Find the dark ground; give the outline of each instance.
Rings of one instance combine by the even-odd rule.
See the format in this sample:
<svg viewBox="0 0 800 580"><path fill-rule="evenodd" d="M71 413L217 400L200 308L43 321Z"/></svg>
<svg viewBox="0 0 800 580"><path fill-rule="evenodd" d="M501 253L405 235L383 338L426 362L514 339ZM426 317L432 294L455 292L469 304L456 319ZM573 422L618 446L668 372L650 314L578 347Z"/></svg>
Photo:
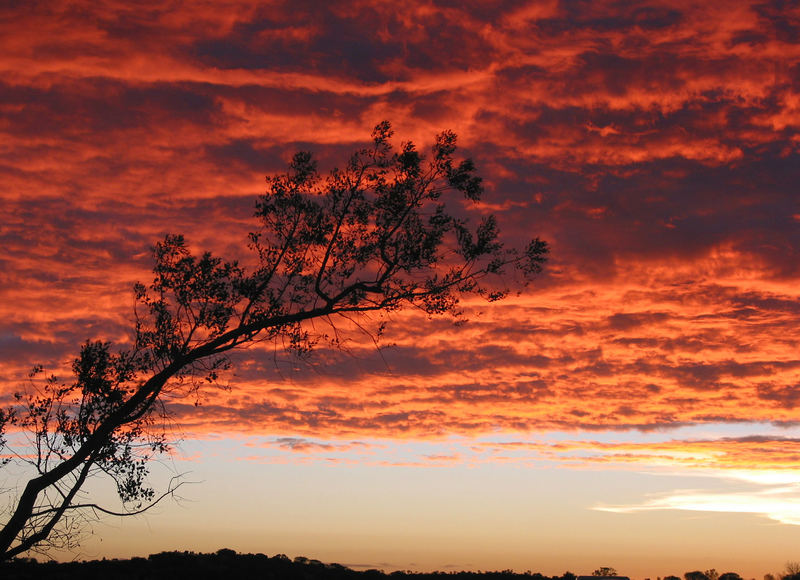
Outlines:
<svg viewBox="0 0 800 580"><path fill-rule="evenodd" d="M287 580L397 580L406 578L416 580L439 579L467 580L478 579L485 580L523 578L530 580L575 580L575 576L568 572L561 576L549 577L529 572L522 574L510 571L480 572L435 572L429 573L399 572L385 573L379 570L356 571L338 564L327 564L301 557L292 560L282 554L271 557L261 554L238 554L232 550L223 549L213 554L199 554L191 552L164 552L144 558L134 558L127 560L101 560L63 563L51 562L38 562L32 559L17 559L0 565L0 576L2 580L32 579L131 580L167 579L172 580L240 579Z"/></svg>

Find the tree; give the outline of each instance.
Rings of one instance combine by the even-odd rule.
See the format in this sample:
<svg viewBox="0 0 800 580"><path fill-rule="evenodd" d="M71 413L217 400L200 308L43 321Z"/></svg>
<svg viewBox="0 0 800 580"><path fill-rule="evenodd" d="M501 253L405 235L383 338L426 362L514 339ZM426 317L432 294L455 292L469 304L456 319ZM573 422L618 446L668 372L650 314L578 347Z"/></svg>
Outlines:
<svg viewBox="0 0 800 580"><path fill-rule="evenodd" d="M612 567L600 567L592 572L592 576L603 577L608 577L617 576L617 571Z"/></svg>
<svg viewBox="0 0 800 580"><path fill-rule="evenodd" d="M494 217L488 215L473 228L448 198L455 192L474 202L480 200L482 185L471 160L456 161L456 137L451 131L440 133L427 158L408 142L396 151L389 142L393 132L386 121L373 130L371 146L356 152L342 169L334 169L323 179L310 152L295 153L287 173L267 178L267 192L257 200L255 215L259 228L248 237L257 264L249 269L207 253L193 255L182 236L170 235L154 246L154 282L135 285L135 322L131 344L114 351L108 342L86 341L72 365L74 380L66 385L53 376L41 379L42 368L33 370L34 393L18 396L18 404L0 414L0 433L28 432L33 454L16 453L16 461L26 461L34 470L0 530L0 559L51 545L70 546L81 523L104 513L140 513L175 491L177 483L158 496L147 481L149 459L169 449L160 418L166 415L166 396L199 390L230 366L229 352L262 341L273 341L292 354L306 356L320 340L338 345L336 327L342 320L371 313L388 313L412 304L429 315L459 315L459 298L475 293L493 302L507 296L508 274L524 284L542 269L548 246L537 237L521 250L503 248ZM124 508L115 512L91 502L79 501L85 481L98 475L112 478ZM334 331L326 335L314 321L326 321ZM381 320L374 332L380 335L385 321Z"/></svg>
<svg viewBox="0 0 800 580"><path fill-rule="evenodd" d="M794 561L787 561L782 575L781 576L782 580L800 580L800 562Z"/></svg>

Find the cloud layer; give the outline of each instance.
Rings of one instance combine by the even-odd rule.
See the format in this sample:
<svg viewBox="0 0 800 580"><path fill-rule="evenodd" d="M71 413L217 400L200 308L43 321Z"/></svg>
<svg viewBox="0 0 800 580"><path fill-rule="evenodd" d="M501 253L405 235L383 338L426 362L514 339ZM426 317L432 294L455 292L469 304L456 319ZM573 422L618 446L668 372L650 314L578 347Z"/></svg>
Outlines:
<svg viewBox="0 0 800 580"><path fill-rule="evenodd" d="M232 392L208 392L201 407L175 402L176 419L190 432L237 431L331 438L415 438L558 430L654 430L693 424L796 423L800 404L800 213L796 185L800 180L800 9L786 2L743 2L718 7L678 1L629 4L607 1L466 3L418 2L404 10L379 2L194 2L179 9L108 2L5 3L0 20L0 175L3 215L0 225L0 383L11 394L35 361L62 368L86 337L125 341L131 323L133 281L148 279L149 246L168 232L183 232L194 246L233 255L243 252L254 200L266 174L279 170L296 148L312 148L329 168L364 141L375 122L390 118L399 136L425 146L440 129L453 128L486 179L487 195L479 211L496 213L510 243L537 234L551 242L554 257L538 285L498 306L466 304L471 322L462 327L399 313L386 340L394 345L377 354L369 340L353 343L351 355L321 350L308 365L273 360L271 351L249 351L238 363ZM771 452L751 462L767 464L790 443L776 439L759 443Z"/></svg>

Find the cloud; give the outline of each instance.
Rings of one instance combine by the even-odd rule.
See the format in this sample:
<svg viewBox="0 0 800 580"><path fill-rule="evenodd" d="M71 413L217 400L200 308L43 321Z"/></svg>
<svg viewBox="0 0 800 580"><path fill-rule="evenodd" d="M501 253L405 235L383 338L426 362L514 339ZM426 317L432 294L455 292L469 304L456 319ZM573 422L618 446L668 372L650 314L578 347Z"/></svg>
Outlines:
<svg viewBox="0 0 800 580"><path fill-rule="evenodd" d="M783 524L800 525L800 486L795 485L787 488L774 488L762 491L731 493L678 492L647 501L639 505L627 506L600 506L593 508L599 511L605 511L619 513L632 513L659 510L676 510L751 514L765 517Z"/></svg>
<svg viewBox="0 0 800 580"><path fill-rule="evenodd" d="M422 2L402 12L380 3L291 4L231 1L177 10L115 2L3 6L0 21L0 175L4 213L0 234L0 332L3 348L0 390L11 393L34 361L63 372L86 337L128 341L132 314L131 283L149 278L149 246L169 232L184 232L193 246L248 260L246 237L264 174L279 171L297 148L317 151L322 168L341 164L381 118L393 120L399 141L413 138L424 150L436 132L452 127L486 179L487 195L471 216L495 211L510 245L539 234L552 244L552 259L536 286L495 306L465 302L469 323L460 327L408 313L393 314L384 351L376 352L370 340L353 331L347 355L321 346L308 364L273 356L268 347L239 355L230 392L209 390L198 407L176 398L171 406L176 418L193 432L291 433L310 454L319 440L358 440L371 436L425 439L455 433L469 436L500 431L658 430L694 424L794 421L800 381L798 269L800 246L796 184L800 179L797 8L747 1L723 7L675 1L628 5L615 2L465 3Z"/></svg>
<svg viewBox="0 0 800 580"><path fill-rule="evenodd" d="M308 453L334 451L339 452L362 448L366 448L370 447L368 444L357 441L346 443L331 443L321 442L295 437L280 437L272 441L263 445L267 447L275 447L295 452Z"/></svg>

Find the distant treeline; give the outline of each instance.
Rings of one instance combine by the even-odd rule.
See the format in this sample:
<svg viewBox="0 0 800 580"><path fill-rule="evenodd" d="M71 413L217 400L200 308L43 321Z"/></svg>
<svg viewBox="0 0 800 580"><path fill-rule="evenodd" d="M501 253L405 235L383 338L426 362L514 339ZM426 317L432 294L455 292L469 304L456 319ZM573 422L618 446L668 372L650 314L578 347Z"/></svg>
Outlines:
<svg viewBox="0 0 800 580"><path fill-rule="evenodd" d="M186 551L163 552L143 558L100 560L61 563L52 561L40 562L32 558L17 558L0 564L0 580L38 580L44 578L52 580L155 580L164 579L217 580L400 580L406 578L416 580L499 580L521 579L530 580L581 580L591 578L598 580L613 580L622 579L613 568L602 568L594 572L592 577L578 577L570 572L551 577L529 571L519 573L511 570L489 571L428 572L396 571L388 573L375 569L357 571L337 563L329 564L303 557L290 558L282 554L269 557L263 554L239 554L229 549L221 549L211 555ZM698 571L686 572L683 579L673 576L658 577L657 580L743 580L738 574L731 572L719 574L712 568L704 572ZM763 580L800 580L800 563L788 562L785 574L766 574Z"/></svg>
<svg viewBox="0 0 800 580"><path fill-rule="evenodd" d="M485 580L521 578L528 580L576 580L576 576L568 571L562 576L551 577L532 572L516 573L510 570L484 572L480 571L442 572L421 573L406 571L397 571L389 573L374 569L357 571L338 564L325 564L317 560L299 557L293 560L282 554L271 557L261 554L237 554L234 550L223 549L211 554L200 554L192 552L163 552L143 558L100 560L77 562L40 562L30 558L19 558L0 565L0 577L4 580L31 580L35 579L68 580L74 579L89 580L118 580L183 579L200 580L213 579L236 580L240 579L257 580L370 580L412 578L416 580L449 578L461 580L481 579Z"/></svg>

